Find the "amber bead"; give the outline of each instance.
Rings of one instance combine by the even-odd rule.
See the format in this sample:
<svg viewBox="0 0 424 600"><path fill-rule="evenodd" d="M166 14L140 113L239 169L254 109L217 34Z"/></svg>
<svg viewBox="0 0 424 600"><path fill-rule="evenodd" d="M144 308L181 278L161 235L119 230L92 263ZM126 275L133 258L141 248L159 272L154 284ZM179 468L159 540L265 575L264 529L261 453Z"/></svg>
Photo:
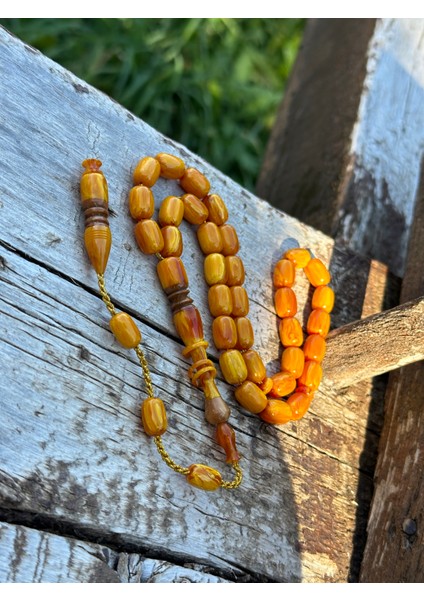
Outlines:
<svg viewBox="0 0 424 600"><path fill-rule="evenodd" d="M215 318L212 324L212 332L215 345L217 349L227 349L234 348L237 342L237 331L235 322L230 316L222 315Z"/></svg>
<svg viewBox="0 0 424 600"><path fill-rule="evenodd" d="M258 353L251 348L243 352L242 356L246 365L247 371L247 378L257 384L261 384L266 377L266 369L262 360Z"/></svg>
<svg viewBox="0 0 424 600"><path fill-rule="evenodd" d="M226 454L226 462L231 463L238 462L240 459L236 446L235 436L235 432L233 428L227 423L222 423L217 425L216 432L216 438L217 442L224 450Z"/></svg>
<svg viewBox="0 0 424 600"><path fill-rule="evenodd" d="M303 371L305 358L304 351L298 347L288 347L283 350L281 361L281 367L282 371L286 371L292 374L296 379L299 378Z"/></svg>
<svg viewBox="0 0 424 600"><path fill-rule="evenodd" d="M226 206L224 202L220 196L216 194L212 194L205 197L203 201L208 210L209 214L208 219L218 225L223 225L227 221L228 217L228 211Z"/></svg>
<svg viewBox="0 0 424 600"><path fill-rule="evenodd" d="M160 253L164 246L164 240L159 226L156 221L148 219L137 222L135 226L134 231L136 240L143 253L150 254Z"/></svg>
<svg viewBox="0 0 424 600"><path fill-rule="evenodd" d="M272 391L271 389L270 394L274 397L280 398L289 394L295 390L296 384L296 379L291 373L282 371L272 376L273 384Z"/></svg>
<svg viewBox="0 0 424 600"><path fill-rule="evenodd" d="M269 377L265 377L265 378L262 383L259 384L260 389L264 392L265 395L267 395L271 390L273 386L273 380Z"/></svg>
<svg viewBox="0 0 424 600"><path fill-rule="evenodd" d="M227 280L227 274L225 260L223 255L219 253L215 253L206 255L204 263L204 273L206 282L210 286L221 283L225 284Z"/></svg>
<svg viewBox="0 0 424 600"><path fill-rule="evenodd" d="M247 378L248 372L243 356L238 350L230 349L220 353L219 362L224 379L231 385L240 385Z"/></svg>
<svg viewBox="0 0 424 600"><path fill-rule="evenodd" d="M195 225L199 225L203 223L207 220L208 216L208 211L206 207L202 201L196 196L192 194L186 194L181 197L184 205L184 219L190 223Z"/></svg>
<svg viewBox="0 0 424 600"><path fill-rule="evenodd" d="M222 249L222 253L225 256L235 255L239 250L239 242L236 231L234 227L228 224L224 224L219 227L221 233L223 244Z"/></svg>
<svg viewBox="0 0 424 600"><path fill-rule="evenodd" d="M180 184L183 189L188 193L193 194L200 199L204 198L208 193L210 189L210 183L206 177L199 171L195 168L191 167L186 169L180 180Z"/></svg>
<svg viewBox="0 0 424 600"><path fill-rule="evenodd" d="M186 271L182 260L178 257L167 257L157 263L157 274L162 287L165 291L178 285L182 287L188 285L188 280Z"/></svg>
<svg viewBox="0 0 424 600"><path fill-rule="evenodd" d="M311 394L296 392L290 396L286 403L290 406L292 413L292 420L299 420L305 415L308 410L310 405L313 398Z"/></svg>
<svg viewBox="0 0 424 600"><path fill-rule="evenodd" d="M147 435L154 436L160 436L167 430L167 419L165 407L163 402L160 398L150 397L143 401L141 409L141 414L143 427Z"/></svg>
<svg viewBox="0 0 424 600"><path fill-rule="evenodd" d="M110 252L112 238L110 230L107 225L94 225L85 229L84 238L85 247L91 263L97 274L103 274L106 268Z"/></svg>
<svg viewBox="0 0 424 600"><path fill-rule="evenodd" d="M290 260L286 259L280 259L275 266L273 274L273 281L274 287L278 288L287 287L292 287L294 283L295 279L295 268L293 264Z"/></svg>
<svg viewBox="0 0 424 600"><path fill-rule="evenodd" d="M303 268L310 262L311 256L308 250L304 248L292 248L285 252L284 258L289 259L294 265L297 269Z"/></svg>
<svg viewBox="0 0 424 600"><path fill-rule="evenodd" d="M203 253L207 255L221 252L223 246L223 242L221 234L220 229L215 223L209 221L199 226L197 232L197 236L200 247Z"/></svg>
<svg viewBox="0 0 424 600"><path fill-rule="evenodd" d="M281 287L276 290L274 298L275 308L277 315L282 318L285 317L292 317L296 315L297 309L297 302L296 295L290 287Z"/></svg>
<svg viewBox="0 0 424 600"><path fill-rule="evenodd" d="M322 375L322 367L317 361L307 360L302 374L300 378L298 379L298 383L305 386L312 391L317 390L321 381Z"/></svg>
<svg viewBox="0 0 424 600"><path fill-rule="evenodd" d="M141 341L141 333L131 316L123 312L121 312L114 315L111 319L109 325L114 335L120 344L126 348L135 348Z"/></svg>
<svg viewBox="0 0 424 600"><path fill-rule="evenodd" d="M154 212L154 199L152 191L149 187L142 185L132 187L129 193L129 210L132 218L138 221L145 219L151 219Z"/></svg>
<svg viewBox="0 0 424 600"><path fill-rule="evenodd" d="M265 394L256 384L248 380L235 389L235 396L240 405L250 412L257 414L264 410L268 400Z"/></svg>
<svg viewBox="0 0 424 600"><path fill-rule="evenodd" d="M325 310L321 309L313 309L310 314L307 323L307 327L306 327L308 334L318 334L325 338L329 332L330 326L330 316Z"/></svg>
<svg viewBox="0 0 424 600"><path fill-rule="evenodd" d="M136 167L134 171L133 176L134 185L142 184L148 187L152 187L156 182L160 175L160 165L159 161L152 157L147 156L140 160Z"/></svg>
<svg viewBox="0 0 424 600"><path fill-rule="evenodd" d="M191 485L206 491L213 491L219 488L222 482L222 476L218 471L208 466L201 464L194 464L189 466L189 472L186 476L187 481Z"/></svg>
<svg viewBox="0 0 424 600"><path fill-rule="evenodd" d="M260 418L266 422L272 424L284 424L288 422L292 419L292 411L289 405L284 401L276 399L269 399L266 406L263 411L259 414Z"/></svg>
<svg viewBox="0 0 424 600"><path fill-rule="evenodd" d="M161 230L164 242L164 246L160 253L164 257L176 256L177 257L181 256L183 249L183 241L181 233L179 229L175 226L170 225L162 228Z"/></svg>
<svg viewBox="0 0 424 600"><path fill-rule="evenodd" d="M245 278L245 272L243 263L241 259L237 256L226 256L225 261L227 273L227 286L243 285Z"/></svg>
<svg viewBox="0 0 424 600"><path fill-rule="evenodd" d="M80 182L80 190L81 200L83 201L91 199L100 199L108 203L108 188L106 179L100 170L101 162L94 159L87 159L82 164L87 170L82 174Z"/></svg>
<svg viewBox="0 0 424 600"><path fill-rule="evenodd" d="M282 319L279 325L279 332L281 343L286 347L291 346L295 346L300 347L303 342L303 334L301 326L298 320L294 317L288 317Z"/></svg>
<svg viewBox="0 0 424 600"><path fill-rule="evenodd" d="M327 286L320 286L315 289L312 298L312 309L322 309L329 313L332 311L334 305L335 295L333 289Z"/></svg>
<svg viewBox="0 0 424 600"><path fill-rule="evenodd" d="M184 161L180 158L174 155L166 153L158 153L155 158L159 162L160 166L160 175L167 179L180 179L184 173L185 169Z"/></svg>
<svg viewBox="0 0 424 600"><path fill-rule="evenodd" d="M184 214L184 204L182 200L178 197L174 196L167 196L163 201L160 208L158 216L158 220L161 226L172 225L177 227L181 224Z"/></svg>
<svg viewBox="0 0 424 600"><path fill-rule="evenodd" d="M203 326L200 314L196 306L190 305L177 312L173 317L173 322L178 334L185 345L189 346L195 342L203 339Z"/></svg>
<svg viewBox="0 0 424 600"><path fill-rule="evenodd" d="M230 409L226 402L219 396L216 396L211 398L205 397L205 418L208 423L215 425L228 421L230 414Z"/></svg>
<svg viewBox="0 0 424 600"><path fill-rule="evenodd" d="M232 302L233 306L232 313L234 317L243 317L247 315L249 311L249 301L248 296L246 291L243 287L239 286L232 286L230 289L232 298Z"/></svg>
<svg viewBox="0 0 424 600"><path fill-rule="evenodd" d="M317 334L310 334L306 339L303 346L303 352L306 360L312 360L318 362L322 362L326 351L326 343L324 339L321 335Z"/></svg>
<svg viewBox="0 0 424 600"><path fill-rule="evenodd" d="M235 319L237 331L237 343L236 347L240 350L245 350L250 349L254 342L254 334L252 326L250 320L246 317L239 317Z"/></svg>
<svg viewBox="0 0 424 600"><path fill-rule="evenodd" d="M233 308L233 304L232 297L230 289L227 285L223 284L217 284L210 287L208 293L208 300L210 311L213 317L217 317L221 315L231 315Z"/></svg>
<svg viewBox="0 0 424 600"><path fill-rule="evenodd" d="M309 262L305 268L304 271L310 283L315 287L326 285L331 281L331 276L329 272L321 260L317 258L312 258Z"/></svg>

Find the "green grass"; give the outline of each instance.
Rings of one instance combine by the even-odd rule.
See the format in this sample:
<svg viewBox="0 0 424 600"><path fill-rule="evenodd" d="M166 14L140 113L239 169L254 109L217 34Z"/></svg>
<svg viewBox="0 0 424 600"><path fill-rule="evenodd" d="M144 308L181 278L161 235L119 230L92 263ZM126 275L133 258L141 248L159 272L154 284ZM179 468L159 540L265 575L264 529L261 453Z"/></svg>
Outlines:
<svg viewBox="0 0 424 600"><path fill-rule="evenodd" d="M164 134L182 143L247 188L254 190L266 145L303 32L304 20L300 19L2 19L0 23L16 35L97 88L106 93Z"/></svg>

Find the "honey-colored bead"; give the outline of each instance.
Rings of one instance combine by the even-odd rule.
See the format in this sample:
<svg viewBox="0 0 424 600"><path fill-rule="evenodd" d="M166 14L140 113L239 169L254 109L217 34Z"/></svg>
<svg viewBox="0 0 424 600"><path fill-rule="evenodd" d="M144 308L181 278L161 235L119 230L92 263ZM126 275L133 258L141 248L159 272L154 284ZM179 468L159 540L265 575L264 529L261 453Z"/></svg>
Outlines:
<svg viewBox="0 0 424 600"><path fill-rule="evenodd" d="M226 462L231 464L240 460L240 456L239 455L236 447L235 432L233 428L227 423L222 423L217 426L216 431L216 439L218 444L224 449L226 456Z"/></svg>
<svg viewBox="0 0 424 600"><path fill-rule="evenodd" d="M163 289L166 291L177 285L183 287L188 285L188 277L182 260L178 257L167 257L157 263L157 272L159 280Z"/></svg>
<svg viewBox="0 0 424 600"><path fill-rule="evenodd" d="M265 408L259 415L261 419L268 423L273 424L285 424L292 419L292 411L289 405L284 401L276 399L269 399L267 404Z"/></svg>
<svg viewBox="0 0 424 600"><path fill-rule="evenodd" d="M81 200L83 201L91 199L100 199L108 203L108 188L106 179L101 171L100 172L101 161L94 159L87 159L83 161L82 165L87 170L82 174L80 182L80 190Z"/></svg>
<svg viewBox="0 0 424 600"><path fill-rule="evenodd" d="M222 476L218 471L208 466L201 464L194 464L189 467L189 472L186 476L187 482L191 485L206 491L213 491L219 488L222 482Z"/></svg>
<svg viewBox="0 0 424 600"><path fill-rule="evenodd" d="M106 268L110 252L112 239L111 233L109 227L105 225L94 225L85 229L84 238L85 247L91 263L97 274L103 274Z"/></svg>
<svg viewBox="0 0 424 600"><path fill-rule="evenodd" d="M282 371L286 371L292 374L296 379L299 378L303 371L305 358L304 351L298 347L286 347L282 354L281 361L281 367Z"/></svg>
<svg viewBox="0 0 424 600"><path fill-rule="evenodd" d="M160 175L160 165L159 161L152 157L147 156L140 160L135 169L133 175L133 179L134 185L138 185L142 184L148 187L152 187L156 182Z"/></svg>
<svg viewBox="0 0 424 600"><path fill-rule="evenodd" d="M129 349L137 347L141 341L141 333L131 316L123 312L121 312L114 315L109 322L110 327L117 341L124 347Z"/></svg>
<svg viewBox="0 0 424 600"><path fill-rule="evenodd" d="M322 309L329 313L331 312L334 306L335 296L333 289L327 286L320 286L315 289L312 298L312 309Z"/></svg>
<svg viewBox="0 0 424 600"><path fill-rule="evenodd" d="M311 258L310 252L306 249L302 248L292 248L285 252L284 257L292 262L296 268L300 269L305 267L309 262Z"/></svg>
<svg viewBox="0 0 424 600"><path fill-rule="evenodd" d="M170 225L162 228L161 230L164 242L164 246L162 250L161 249L161 254L164 258L173 256L177 257L181 256L183 249L183 241L181 233L179 229L175 226Z"/></svg>
<svg viewBox="0 0 424 600"><path fill-rule="evenodd" d="M137 222L135 226L134 231L136 240L141 251L146 254L151 254L160 253L164 246L164 240L159 226L156 221L148 219Z"/></svg>
<svg viewBox="0 0 424 600"><path fill-rule="evenodd" d="M248 372L243 356L238 350L230 349L222 352L219 358L219 362L224 379L231 385L240 385L247 378Z"/></svg>
<svg viewBox="0 0 424 600"><path fill-rule="evenodd" d="M224 422L228 421L230 414L230 409L226 402L219 396L216 396L212 398L205 397L205 418L207 422L213 425L217 425Z"/></svg>
<svg viewBox="0 0 424 600"><path fill-rule="evenodd" d="M160 208L158 216L158 221L162 227L168 225L173 225L177 227L181 224L184 214L184 205L183 201L179 198L175 196L167 196L163 201Z"/></svg>
<svg viewBox="0 0 424 600"><path fill-rule="evenodd" d="M232 302L233 306L232 313L234 317L243 317L247 315L249 311L249 301L248 296L246 291L243 287L239 286L232 286L230 289L232 298Z"/></svg>
<svg viewBox="0 0 424 600"><path fill-rule="evenodd" d="M311 394L297 392L288 397L287 403L290 407L292 412L292 420L299 420L305 415L308 410L310 405L313 398Z"/></svg>
<svg viewBox="0 0 424 600"><path fill-rule="evenodd" d="M269 377L265 377L265 379L261 382L263 383L258 384L260 388L264 393L266 396L270 392L273 386L273 380Z"/></svg>
<svg viewBox="0 0 424 600"><path fill-rule="evenodd" d="M174 325L178 334L185 345L185 346L189 346L194 343L203 339L203 326L200 314L198 310L193 304L184 308L173 315L173 319Z"/></svg>
<svg viewBox="0 0 424 600"><path fill-rule="evenodd" d="M324 339L321 335L317 334L310 334L306 339L303 346L303 352L306 360L312 360L318 362L322 362L325 355L326 349L326 343Z"/></svg>
<svg viewBox="0 0 424 600"><path fill-rule="evenodd" d="M183 189L188 193L193 194L200 199L204 198L208 193L210 189L210 183L206 177L199 171L195 168L191 167L186 169L180 180L180 184Z"/></svg>
<svg viewBox="0 0 424 600"><path fill-rule="evenodd" d="M207 220L208 216L208 210L202 201L196 196L192 194L186 194L181 197L184 205L184 219L190 223L195 225L199 225L203 223Z"/></svg>
<svg viewBox="0 0 424 600"><path fill-rule="evenodd" d="M315 287L326 285L331 281L331 276L329 272L321 260L317 258L312 258L309 262L305 268L304 271L310 283Z"/></svg>
<svg viewBox="0 0 424 600"><path fill-rule="evenodd" d="M254 334L251 322L247 317L239 317L235 319L237 331L237 343L236 348L240 350L246 350L252 347L254 340Z"/></svg>
<svg viewBox="0 0 424 600"><path fill-rule="evenodd" d="M239 242L236 231L234 227L228 224L224 224L219 227L221 234L223 243L222 250L222 254L225 256L235 255L239 250Z"/></svg>
<svg viewBox="0 0 424 600"><path fill-rule="evenodd" d="M330 316L325 310L321 309L315 309L311 311L308 319L306 328L308 334L318 334L325 338L329 332L331 320L330 321Z"/></svg>
<svg viewBox="0 0 424 600"><path fill-rule="evenodd" d="M160 166L160 175L167 179L180 179L183 175L185 170L185 166L184 161L180 158L174 155L166 153L158 153L155 158L159 162Z"/></svg>
<svg viewBox="0 0 424 600"><path fill-rule="evenodd" d="M282 371L272 376L273 384L272 391L271 389L270 393L273 397L280 398L289 394L295 390L296 384L296 379L291 373Z"/></svg>
<svg viewBox="0 0 424 600"><path fill-rule="evenodd" d="M167 430L167 419L165 407L163 402L160 398L150 397L143 401L141 409L141 414L143 427L147 435L154 436L160 436Z"/></svg>
<svg viewBox="0 0 424 600"><path fill-rule="evenodd" d="M208 210L209 214L208 219L218 225L223 225L227 221L228 217L228 211L226 206L224 202L220 196L216 194L212 194L205 197L203 201Z"/></svg>
<svg viewBox="0 0 424 600"><path fill-rule="evenodd" d="M210 286L217 284L225 284L227 280L227 276L225 260L223 255L219 253L214 253L206 256L204 263L204 273L206 282Z"/></svg>
<svg viewBox="0 0 424 600"><path fill-rule="evenodd" d="M273 274L273 283L275 288L292 287L294 283L295 279L295 268L293 264L290 260L286 259L280 259L275 266Z"/></svg>
<svg viewBox="0 0 424 600"><path fill-rule="evenodd" d="M203 253L207 255L214 253L220 253L223 246L223 242L221 234L220 229L215 223L211 222L206 222L199 226L197 232L197 236L200 247Z"/></svg>
<svg viewBox="0 0 424 600"><path fill-rule="evenodd" d="M261 358L258 353L254 350L250 348L243 353L242 356L246 365L247 371L247 378L252 381L258 385L262 383L266 377L266 369L264 364Z"/></svg>
<svg viewBox="0 0 424 600"><path fill-rule="evenodd" d="M298 320L294 317L288 317L282 319L279 325L279 332L281 343L286 347L293 346L300 347L303 342L303 334L301 326Z"/></svg>
<svg viewBox="0 0 424 600"><path fill-rule="evenodd" d="M282 318L287 317L292 317L296 315L297 309L297 302L296 295L290 287L281 287L276 290L274 297L275 309L278 316Z"/></svg>
<svg viewBox="0 0 424 600"><path fill-rule="evenodd" d="M227 286L243 285L245 278L245 272L243 263L241 259L237 256L226 256L225 259L226 268L228 276L227 279Z"/></svg>
<svg viewBox="0 0 424 600"><path fill-rule="evenodd" d="M235 396L240 405L250 412L256 414L263 411L268 401L266 396L260 388L256 384L248 380L235 389Z"/></svg>
<svg viewBox="0 0 424 600"><path fill-rule="evenodd" d="M227 285L223 284L217 284L210 287L208 293L208 300L210 311L213 317L217 317L221 315L231 315L233 308L233 304L232 297L230 289Z"/></svg>
<svg viewBox="0 0 424 600"><path fill-rule="evenodd" d="M320 383L322 378L322 369L321 365L317 362L311 360L305 361L305 366L302 374L298 381L298 383L307 387L310 391L314 391L318 389Z"/></svg>
<svg viewBox="0 0 424 600"><path fill-rule="evenodd" d="M129 193L129 210L131 215L134 220L139 221L143 219L151 219L154 212L154 199L152 191L149 187L142 185L132 187Z"/></svg>
<svg viewBox="0 0 424 600"><path fill-rule="evenodd" d="M215 345L217 349L227 349L234 348L237 342L237 331L235 321L229 316L224 315L216 317L212 324L212 333Z"/></svg>

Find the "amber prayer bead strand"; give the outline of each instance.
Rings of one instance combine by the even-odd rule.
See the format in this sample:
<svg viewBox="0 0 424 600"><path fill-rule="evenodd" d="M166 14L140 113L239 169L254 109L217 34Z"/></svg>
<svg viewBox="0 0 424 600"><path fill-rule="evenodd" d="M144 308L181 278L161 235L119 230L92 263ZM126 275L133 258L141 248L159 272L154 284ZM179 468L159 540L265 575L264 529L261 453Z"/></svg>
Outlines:
<svg viewBox="0 0 424 600"><path fill-rule="evenodd" d="M175 471L184 475L189 483L204 490L214 490L220 487L231 489L239 486L243 478L238 462L234 462L235 477L233 481L225 481L217 470L202 464L193 464L188 467L183 467L174 462L165 449L161 437L167 429L167 417L164 402L155 396L148 364L140 344L142 337L139 329L131 317L126 313L117 311L107 291L104 276L111 247L112 238L108 222L108 191L106 179L100 169L101 161L94 159L86 159L82 164L85 170L81 177L80 187L82 206L85 217L85 246L91 263L96 272L101 297L111 315L110 327L116 339L123 347L134 350L140 363L148 397L142 402L141 413L142 424L146 434L153 437L157 448L164 462ZM136 198L136 204L144 210L152 199L144 190ZM225 441L228 447L227 439L223 433Z"/></svg>

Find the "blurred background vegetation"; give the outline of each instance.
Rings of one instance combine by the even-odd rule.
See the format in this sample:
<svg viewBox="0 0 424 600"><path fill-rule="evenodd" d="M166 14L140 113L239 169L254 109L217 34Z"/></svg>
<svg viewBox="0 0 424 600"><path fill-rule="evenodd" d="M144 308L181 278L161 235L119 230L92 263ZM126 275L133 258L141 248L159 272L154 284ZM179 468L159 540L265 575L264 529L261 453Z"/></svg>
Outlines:
<svg viewBox="0 0 424 600"><path fill-rule="evenodd" d="M104 92L164 134L183 144L247 188L254 190L266 145L303 32L305 19L1 19L0 23L10 31L86 81Z"/></svg>

